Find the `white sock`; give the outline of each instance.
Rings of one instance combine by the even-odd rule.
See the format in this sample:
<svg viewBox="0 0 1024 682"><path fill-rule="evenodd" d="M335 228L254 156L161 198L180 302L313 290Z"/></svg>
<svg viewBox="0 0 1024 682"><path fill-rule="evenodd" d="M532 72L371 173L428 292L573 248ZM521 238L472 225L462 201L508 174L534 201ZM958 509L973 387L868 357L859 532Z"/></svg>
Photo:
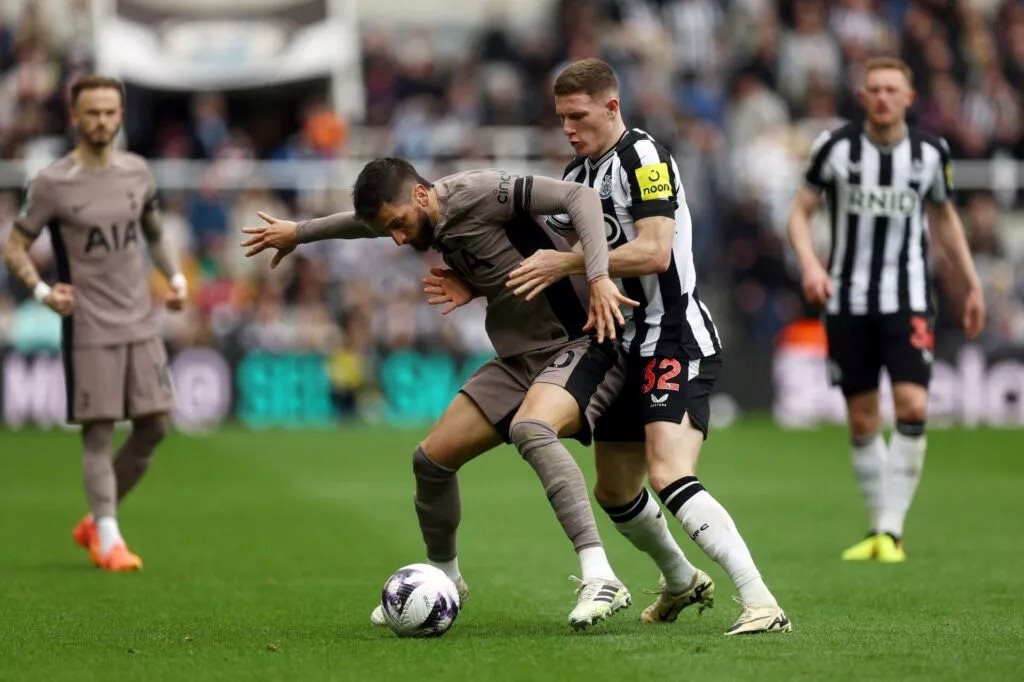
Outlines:
<svg viewBox="0 0 1024 682"><path fill-rule="evenodd" d="M652 558L665 577L668 590L673 593L680 593L691 587L696 576L696 568L689 562L671 534L661 509L656 500L643 488L640 494L631 502L618 507L603 507L606 512L614 523L616 528L632 545Z"/></svg>
<svg viewBox="0 0 1024 682"><path fill-rule="evenodd" d="M885 489L885 474L890 452L879 432L873 436L862 441L852 440L852 462L856 478L862 493L869 516L869 529L874 532L879 532L879 518L883 504L883 497Z"/></svg>
<svg viewBox="0 0 1024 682"><path fill-rule="evenodd" d="M115 517L106 516L96 519L96 526L100 541L100 554L105 557L110 550L117 544L124 542L119 530L118 522Z"/></svg>
<svg viewBox="0 0 1024 682"><path fill-rule="evenodd" d="M447 561L440 561L428 560L429 564L441 570L455 583L461 576L457 557Z"/></svg>
<svg viewBox="0 0 1024 682"><path fill-rule="evenodd" d="M597 578L605 579L618 580L609 563L605 552L602 546L591 546L579 550L578 555L581 567L582 579L585 581Z"/></svg>
<svg viewBox="0 0 1024 682"><path fill-rule="evenodd" d="M748 549L729 514L703 487L695 476L687 476L676 481L660 491L659 495L666 507L675 514L688 534L710 558L720 565L729 575L737 589L744 604L750 606L777 606L777 602L763 581Z"/></svg>
<svg viewBox="0 0 1024 682"><path fill-rule="evenodd" d="M890 533L898 538L902 537L905 518L909 509L921 478L925 456L927 439L924 433L923 424L909 425L899 423L890 440L888 465L886 471L884 494L884 503L879 517L878 532Z"/></svg>

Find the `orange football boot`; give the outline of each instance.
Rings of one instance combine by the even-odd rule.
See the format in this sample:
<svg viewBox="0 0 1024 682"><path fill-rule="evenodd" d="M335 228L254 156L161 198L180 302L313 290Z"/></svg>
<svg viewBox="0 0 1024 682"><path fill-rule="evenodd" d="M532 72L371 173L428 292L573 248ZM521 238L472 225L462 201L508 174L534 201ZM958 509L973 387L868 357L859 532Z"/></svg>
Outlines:
<svg viewBox="0 0 1024 682"><path fill-rule="evenodd" d="M141 558L130 551L123 542L116 544L104 555L100 555L100 544L98 534L95 534L94 541L90 546L90 554L95 564L101 569L113 572L127 572L141 570L143 566Z"/></svg>
<svg viewBox="0 0 1024 682"><path fill-rule="evenodd" d="M95 566L99 566L99 560L93 550L94 539L98 548L98 535L96 527L91 514L86 514L73 529L72 536L75 543L79 546L89 551L90 557Z"/></svg>

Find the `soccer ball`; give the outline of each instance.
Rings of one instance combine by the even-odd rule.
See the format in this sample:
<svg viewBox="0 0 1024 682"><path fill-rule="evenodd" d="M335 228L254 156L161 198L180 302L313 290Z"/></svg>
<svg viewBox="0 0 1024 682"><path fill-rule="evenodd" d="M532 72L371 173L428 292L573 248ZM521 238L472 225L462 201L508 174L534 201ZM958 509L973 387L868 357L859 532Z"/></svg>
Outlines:
<svg viewBox="0 0 1024 682"><path fill-rule="evenodd" d="M434 637L442 635L450 629L458 614L460 607L460 599L456 586L443 571L431 565L419 563L401 567L388 579L383 588L381 598L382 611L387 626L400 637Z"/></svg>

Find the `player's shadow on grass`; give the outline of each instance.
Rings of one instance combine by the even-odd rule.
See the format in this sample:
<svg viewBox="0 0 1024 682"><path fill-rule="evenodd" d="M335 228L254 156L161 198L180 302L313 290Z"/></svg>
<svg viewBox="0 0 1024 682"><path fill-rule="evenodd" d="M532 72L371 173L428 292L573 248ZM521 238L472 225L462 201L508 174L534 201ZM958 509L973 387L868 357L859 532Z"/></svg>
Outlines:
<svg viewBox="0 0 1024 682"><path fill-rule="evenodd" d="M457 622L449 632L442 637L446 640L466 639L485 640L500 640L507 641L516 639L533 640L539 638L580 638L633 636L635 627L625 621L602 623L580 632L574 632L565 622L539 622L535 620L506 620L498 621L485 618L473 621ZM346 637L363 641L412 641L416 638L399 638L386 628L368 625L346 633ZM438 638L425 638L431 640Z"/></svg>
<svg viewBox="0 0 1024 682"><path fill-rule="evenodd" d="M102 571L88 562L84 562L80 560L65 560L63 561L43 561L28 563L11 564L7 563L0 563L0 575L7 573L29 573L40 575L81 574L93 573L99 575Z"/></svg>

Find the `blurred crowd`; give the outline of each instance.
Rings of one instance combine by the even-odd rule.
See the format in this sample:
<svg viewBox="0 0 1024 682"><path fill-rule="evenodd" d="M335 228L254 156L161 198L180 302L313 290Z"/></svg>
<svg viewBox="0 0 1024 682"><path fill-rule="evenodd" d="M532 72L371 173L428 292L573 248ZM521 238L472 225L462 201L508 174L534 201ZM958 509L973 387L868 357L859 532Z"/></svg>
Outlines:
<svg viewBox="0 0 1024 682"><path fill-rule="evenodd" d="M644 128L672 150L678 161L694 226L694 250L704 289L730 345L768 346L785 324L806 313L799 294L798 273L784 241L785 216L815 135L859 115L856 93L867 58L881 54L900 55L913 69L917 99L911 121L947 139L956 159L1024 159L1021 107L1024 88L1024 3L1013 0L560 0L552 2L550 22L524 30L497 24L466 31L450 27L385 25L360 17L365 118L351 122L334 112L324 83L242 99L238 93L171 94L128 88L127 146L151 158L221 161L244 159L300 160L365 159L388 154L407 156L436 176L468 159L496 163L510 158L556 175L569 154L553 110L549 84L561 65L581 57L601 56L619 72L626 125ZM319 191L251 186L239 191L210 171L195 190L162 186L165 223L186 264L196 303L185 317L167 320L167 339L180 346L211 343L230 350L302 348L337 354L339 371L368 375L378 354L400 347L446 348L469 354L487 350L480 306L443 318L421 300L419 279L437 259L404 252L389 242L339 242L301 250L271 274L267 259L245 259L237 245L240 227L256 221L255 210L291 217L320 215L349 207L347 188ZM54 24L30 1L16 21L0 24L0 149L5 159L47 160L68 147L64 98L70 80L90 68L89 2L73 0L66 21ZM992 318L986 344L1024 345L1024 231L1019 194L970 190L957 196L988 295ZM0 330L8 330L25 293L0 273ZM8 228L21 200L15 187L0 192L0 234ZM48 246L42 239L36 253L46 264Z"/></svg>

